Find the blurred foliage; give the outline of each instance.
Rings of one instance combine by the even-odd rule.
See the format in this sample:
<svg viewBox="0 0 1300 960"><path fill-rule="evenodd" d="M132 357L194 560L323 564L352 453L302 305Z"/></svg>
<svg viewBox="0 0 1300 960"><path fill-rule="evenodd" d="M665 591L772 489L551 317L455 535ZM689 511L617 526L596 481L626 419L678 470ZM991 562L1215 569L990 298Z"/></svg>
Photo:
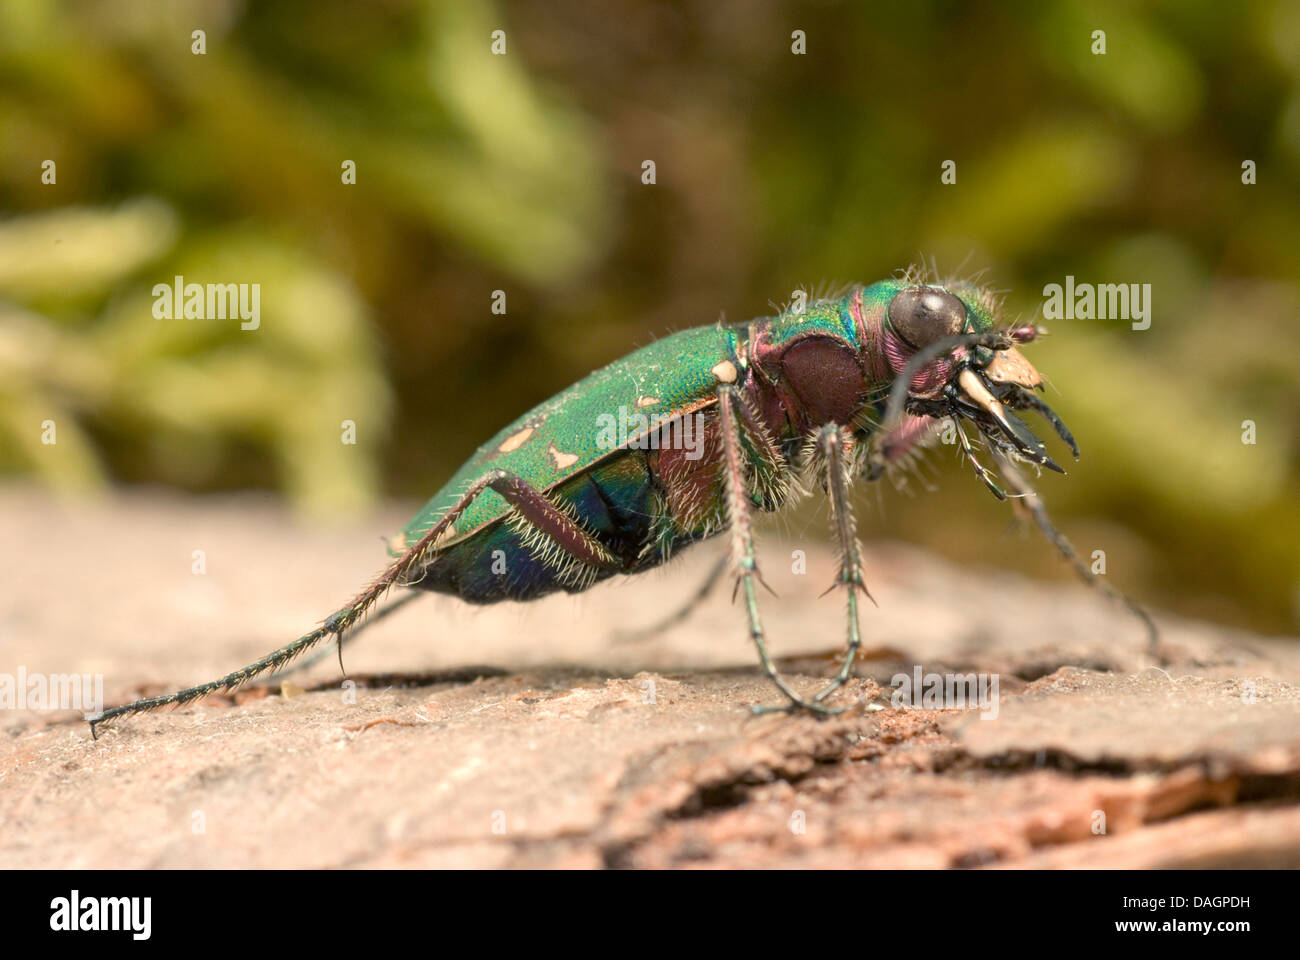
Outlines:
<svg viewBox="0 0 1300 960"><path fill-rule="evenodd" d="M1060 321L1030 350L1085 451L1068 479L1044 478L1044 494L1083 551L1104 547L1115 582L1169 609L1272 629L1293 629L1300 620L1300 353L1300 4L1285 1L1156 3L844 4L727 0L693 4L561 0L545 3L170 0L6 0L0 21L0 469L82 492L111 481L209 489L277 485L313 516L360 508L381 493L426 497L499 425L596 367L673 328L764 313L797 287L883 277L924 256L945 272L982 270L1016 315L1035 316L1048 282L1151 283L1153 327L1137 333L1124 321ZM926 543L961 560L1068 576L1042 544L1001 537L1008 519L945 448L931 458L936 490L885 498L863 530ZM260 282L264 299L258 332L229 321L154 320L151 289L178 274L197 282ZM821 526L825 508L813 507L788 521L795 533ZM357 422L357 445L338 442L343 419ZM494 29L506 30L507 56L489 54ZM58 422L58 444L40 444L43 420ZM1258 185L1241 184L1242 161L1258 163ZM807 55L791 55L793 29L807 32ZM940 184L942 161L957 162L957 184ZM489 312L496 289L508 295L506 316ZM645 159L657 162L657 184L640 183ZM206 30L207 53L193 55L191 32ZM1240 442L1245 419L1257 423L1258 444ZM57 162L57 184L41 183L43 161ZM1090 52L1097 29L1106 30L1107 54ZM356 162L355 186L339 176L345 160Z"/></svg>

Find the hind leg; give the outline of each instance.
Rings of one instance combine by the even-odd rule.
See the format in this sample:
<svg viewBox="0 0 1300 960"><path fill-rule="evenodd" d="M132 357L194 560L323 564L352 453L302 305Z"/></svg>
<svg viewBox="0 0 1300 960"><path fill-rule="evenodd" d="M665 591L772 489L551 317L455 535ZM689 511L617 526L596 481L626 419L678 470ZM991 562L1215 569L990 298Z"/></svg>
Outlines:
<svg viewBox="0 0 1300 960"><path fill-rule="evenodd" d="M684 621L707 599L720 581L729 564L727 555L723 554L716 561L694 594L676 610L652 624L632 630L618 632L615 637L619 642L632 643L640 642L653 638Z"/></svg>
<svg viewBox="0 0 1300 960"><path fill-rule="evenodd" d="M345 642L351 645L363 631L388 617L420 596L420 591L411 590L396 599L377 609L346 633L337 635L336 642L340 671L346 674L343 666L342 651ZM285 677L306 671L326 657L330 651L326 648L280 671L280 676Z"/></svg>
<svg viewBox="0 0 1300 960"><path fill-rule="evenodd" d="M187 703L217 691L233 689L258 676L281 668L329 636L339 637L361 621L378 600L393 586L410 582L411 576L437 556L437 540L484 490L492 489L508 501L527 522L549 536L563 552L575 561L603 569L617 568L618 562L606 549L545 495L514 474L494 469L473 483L449 512L351 602L330 616L317 628L261 659L222 678L159 697L143 699L106 710L89 719L92 735L96 735L98 725L113 719L170 705Z"/></svg>

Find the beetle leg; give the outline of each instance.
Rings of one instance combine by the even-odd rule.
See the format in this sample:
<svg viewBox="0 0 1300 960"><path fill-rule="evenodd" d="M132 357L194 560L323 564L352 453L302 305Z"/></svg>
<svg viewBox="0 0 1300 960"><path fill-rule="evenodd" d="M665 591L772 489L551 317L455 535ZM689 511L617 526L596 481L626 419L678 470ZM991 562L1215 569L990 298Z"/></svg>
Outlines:
<svg viewBox="0 0 1300 960"><path fill-rule="evenodd" d="M861 644L857 599L857 591L861 590L869 596L863 577L860 546L858 542L849 489L851 471L847 448L850 439L845 430L837 424L831 423L822 427L817 437L826 475L826 486L832 509L832 517L839 541L841 568L835 584L848 587L846 656L840 670L831 682L813 697L813 703L820 703L846 683L851 675L853 664Z"/></svg>
<svg viewBox="0 0 1300 960"><path fill-rule="evenodd" d="M738 586L743 588L751 638L755 645L764 673L789 701L785 707L771 708L756 706L752 708L755 714L781 710L805 709L818 714L828 715L842 711L817 702L803 700L779 675L766 647L765 637L757 602L757 563L750 516L751 505L746 478L746 468L739 420L735 408L736 401L734 389L728 385L718 388L719 425L722 437L725 506L730 536L730 562L738 579Z"/></svg>
<svg viewBox="0 0 1300 960"><path fill-rule="evenodd" d="M342 648L344 643L353 644L361 632L386 618L422 595L422 591L411 590L370 614L364 622L357 625L345 634L337 635L336 642L340 665L340 671L345 673L342 662ZM306 671L326 657L330 649L326 648L303 660L297 662L281 671L280 676L285 677Z"/></svg>
<svg viewBox="0 0 1300 960"><path fill-rule="evenodd" d="M1007 455L995 449L994 454L1004 478L1019 495L1019 500L1029 511L1043 535L1047 538L1086 584L1116 602L1122 605L1143 622L1148 634L1148 653L1159 660L1159 631L1153 619L1145 609L1130 598L1097 576L1079 557L1071 542L1058 530L1048 514L1041 497Z"/></svg>
<svg viewBox="0 0 1300 960"><path fill-rule="evenodd" d="M514 474L496 468L472 483L449 512L437 521L426 533L349 604L332 614L317 628L261 659L220 679L163 696L144 699L102 711L89 720L93 737L99 724L118 717L168 706L188 703L214 692L233 689L265 673L278 670L329 636L340 637L363 618L375 603L393 586L406 584L437 554L437 540L485 489L492 489L514 506L526 520L553 538L558 545L578 561L603 568L617 567L617 560L602 546L542 493Z"/></svg>
<svg viewBox="0 0 1300 960"><path fill-rule="evenodd" d="M643 641L662 633L688 618L695 609L707 599L723 576L729 566L729 557L724 553L717 559L704 580L694 594L675 611L652 625L628 631L620 631L616 636L616 641L631 643Z"/></svg>
<svg viewBox="0 0 1300 960"><path fill-rule="evenodd" d="M879 480L887 466L903 462L909 453L915 450L929 439L939 418L948 415L944 412L928 413L923 410L947 411L941 404L935 403L933 407L924 404L918 405L917 410L908 409L890 436L879 442L879 458L873 463L870 455L858 458L864 464L863 475L869 481Z"/></svg>

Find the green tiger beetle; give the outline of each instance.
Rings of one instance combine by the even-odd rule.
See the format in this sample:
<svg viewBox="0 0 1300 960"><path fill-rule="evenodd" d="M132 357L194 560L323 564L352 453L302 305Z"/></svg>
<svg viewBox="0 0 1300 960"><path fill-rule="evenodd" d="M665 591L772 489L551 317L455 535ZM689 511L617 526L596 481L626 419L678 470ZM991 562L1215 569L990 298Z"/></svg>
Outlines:
<svg viewBox="0 0 1300 960"><path fill-rule="evenodd" d="M328 637L341 643L373 611L382 616L423 590L450 594L475 604L534 599L556 591L579 592L616 574L633 574L662 565L687 546L727 531L729 552L674 621L683 618L729 568L742 594L749 632L763 671L786 699L780 707L754 707L755 712L801 710L823 715L841 711L827 701L849 679L859 647L858 596L867 593L849 491L856 477L874 480L905 464L949 422L964 458L995 497L1019 504L1085 580L1120 601L1145 621L1154 648L1155 625L1141 608L1095 577L1056 528L1017 463L1064 472L1015 410L1040 413L1078 459L1078 447L1062 420L1038 395L1044 381L1016 346L1039 336L1038 327L999 325L997 298L971 281L929 282L915 269L901 276L786 309L774 317L681 330L602 368L512 422L477 451L391 542L391 565L355 598L305 635L231 675L174 693L110 708L90 718L92 733L105 721L231 689L285 665ZM847 594L847 649L838 673L812 698L801 697L778 673L768 651L756 596L760 577L751 522L754 511L780 511L814 486L825 490L841 556L836 584ZM980 437L999 474L981 463L967 427ZM395 586L413 590L381 611L375 605Z"/></svg>

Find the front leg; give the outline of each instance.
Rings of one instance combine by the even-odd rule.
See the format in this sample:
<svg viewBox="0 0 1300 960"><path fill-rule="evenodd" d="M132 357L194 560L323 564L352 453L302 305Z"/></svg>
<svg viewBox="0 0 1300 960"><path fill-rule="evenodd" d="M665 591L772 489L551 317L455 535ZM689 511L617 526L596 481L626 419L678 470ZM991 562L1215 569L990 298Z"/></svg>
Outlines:
<svg viewBox="0 0 1300 960"><path fill-rule="evenodd" d="M838 424L830 423L823 426L817 435L817 443L824 472L826 489L832 507L832 519L838 539L841 565L835 585L848 587L846 656L839 672L832 682L814 697L814 702L820 702L846 683L852 672L853 663L861 645L857 597L859 589L870 597L864 582L861 558L850 494L852 467L848 452L851 442L848 432Z"/></svg>
<svg viewBox="0 0 1300 960"><path fill-rule="evenodd" d="M1085 584L1125 607L1142 622L1147 633L1147 653L1161 663L1168 662L1160 655L1160 636L1158 628L1150 615L1142 606L1098 576L1083 562L1071 542L1056 528L1047 511L1041 495L1033 488L1008 453L995 449L995 457L1003 476L1018 497L1017 503L1027 509L1041 532L1052 544Z"/></svg>

